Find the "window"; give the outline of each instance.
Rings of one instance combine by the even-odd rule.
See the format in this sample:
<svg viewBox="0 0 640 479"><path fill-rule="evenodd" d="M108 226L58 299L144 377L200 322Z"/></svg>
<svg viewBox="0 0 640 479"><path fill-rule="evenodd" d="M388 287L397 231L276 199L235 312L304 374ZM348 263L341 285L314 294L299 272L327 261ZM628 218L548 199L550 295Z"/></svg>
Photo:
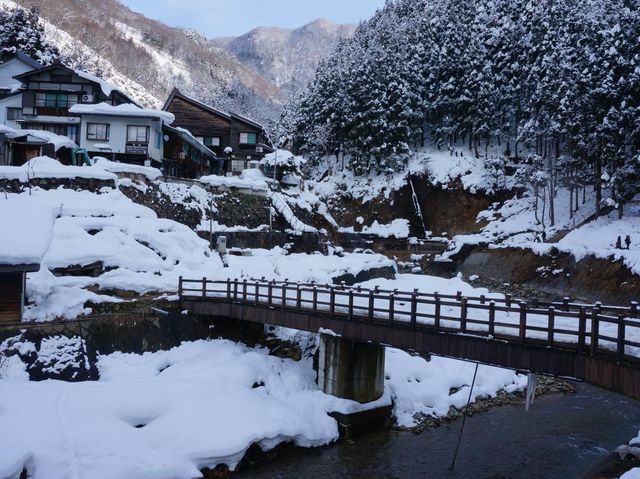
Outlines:
<svg viewBox="0 0 640 479"><path fill-rule="evenodd" d="M253 145L257 143L257 135L256 133L246 132L242 132L244 133L240 133L240 144L249 144Z"/></svg>
<svg viewBox="0 0 640 479"><path fill-rule="evenodd" d="M207 146L217 147L220 146L220 138L218 137L202 137L202 142Z"/></svg>
<svg viewBox="0 0 640 479"><path fill-rule="evenodd" d="M87 123L87 140L105 141L109 141L110 126L107 124Z"/></svg>
<svg viewBox="0 0 640 479"><path fill-rule="evenodd" d="M7 113L7 120L12 120L14 121L23 119L23 115L22 110L21 108L7 107L6 111Z"/></svg>
<svg viewBox="0 0 640 479"><path fill-rule="evenodd" d="M42 107L53 108L65 108L74 105L78 102L78 95L71 95L64 93L36 93L36 106Z"/></svg>
<svg viewBox="0 0 640 479"><path fill-rule="evenodd" d="M149 139L149 126L135 126L127 125L127 142L140 143L148 143Z"/></svg>
<svg viewBox="0 0 640 479"><path fill-rule="evenodd" d="M160 150L162 146L162 135L160 131L154 129L154 145L156 149Z"/></svg>
<svg viewBox="0 0 640 479"><path fill-rule="evenodd" d="M246 165L246 164L245 160L239 160L233 159L231 163L231 168L232 172L237 173L241 172L245 169Z"/></svg>

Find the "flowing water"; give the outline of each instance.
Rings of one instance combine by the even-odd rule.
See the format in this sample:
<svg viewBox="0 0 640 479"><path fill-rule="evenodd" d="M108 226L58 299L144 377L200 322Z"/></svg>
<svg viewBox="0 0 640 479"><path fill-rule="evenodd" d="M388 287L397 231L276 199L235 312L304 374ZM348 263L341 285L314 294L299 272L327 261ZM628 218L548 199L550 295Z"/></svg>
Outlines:
<svg viewBox="0 0 640 479"><path fill-rule="evenodd" d="M274 461L240 472L239 478L353 478L516 479L565 479L582 478L600 461L618 446L629 441L640 429L640 403L590 386L579 384L575 394L539 397L528 414L522 405L512 405L495 408L468 418L455 469L449 470L461 424L460 420L417 434L407 432L385 431L324 448L284 450Z"/></svg>

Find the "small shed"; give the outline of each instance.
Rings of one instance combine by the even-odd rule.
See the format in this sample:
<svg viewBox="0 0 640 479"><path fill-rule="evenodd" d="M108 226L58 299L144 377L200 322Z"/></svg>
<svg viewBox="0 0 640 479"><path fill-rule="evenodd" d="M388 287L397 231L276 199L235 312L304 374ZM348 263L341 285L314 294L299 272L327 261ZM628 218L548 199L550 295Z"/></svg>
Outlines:
<svg viewBox="0 0 640 479"><path fill-rule="evenodd" d="M20 322L22 318L25 301L25 296L27 273L39 271L42 260L49 247L51 241L55 216L53 209L34 200L12 197L8 198L0 198L0 252L0 324Z"/></svg>

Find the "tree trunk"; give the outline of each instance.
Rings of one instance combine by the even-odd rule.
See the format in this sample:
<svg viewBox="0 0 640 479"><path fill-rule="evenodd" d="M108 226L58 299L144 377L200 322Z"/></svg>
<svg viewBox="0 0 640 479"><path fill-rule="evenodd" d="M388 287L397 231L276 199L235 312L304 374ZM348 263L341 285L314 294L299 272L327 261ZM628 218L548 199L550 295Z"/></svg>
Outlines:
<svg viewBox="0 0 640 479"><path fill-rule="evenodd" d="M595 180L594 184L595 198L595 215L597 219L601 213L600 205L602 200L602 178L601 180L602 172L602 167L601 162L599 158L597 158L595 164Z"/></svg>
<svg viewBox="0 0 640 479"><path fill-rule="evenodd" d="M570 193L569 212L569 218L572 219L573 219L574 215L573 203L574 193L574 188L572 187L570 187Z"/></svg>

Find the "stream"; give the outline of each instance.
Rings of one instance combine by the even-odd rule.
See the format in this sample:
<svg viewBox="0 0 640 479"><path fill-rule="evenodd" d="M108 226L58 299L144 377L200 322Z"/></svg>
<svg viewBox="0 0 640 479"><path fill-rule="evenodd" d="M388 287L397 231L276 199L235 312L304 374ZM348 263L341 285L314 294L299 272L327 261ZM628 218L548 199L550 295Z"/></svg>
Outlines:
<svg viewBox="0 0 640 479"><path fill-rule="evenodd" d="M236 476L240 478L391 478L478 479L482 478L503 479L564 479L583 478L599 462L618 446L635 437L640 429L640 403L588 385L576 384L576 394L558 394L538 397L528 414L521 404L493 408L488 411L467 418L464 434L454 471L449 470L461 422L460 420L417 434L416 433L388 430L323 448L285 450L272 462L246 469Z"/></svg>

